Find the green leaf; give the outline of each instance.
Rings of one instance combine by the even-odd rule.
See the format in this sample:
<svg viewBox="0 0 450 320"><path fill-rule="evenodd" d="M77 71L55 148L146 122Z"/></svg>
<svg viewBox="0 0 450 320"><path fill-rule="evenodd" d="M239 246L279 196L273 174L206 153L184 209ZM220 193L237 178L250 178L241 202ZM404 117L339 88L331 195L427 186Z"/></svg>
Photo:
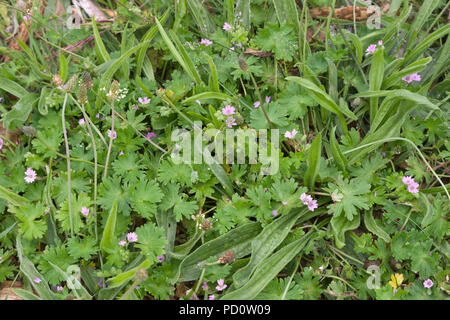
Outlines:
<svg viewBox="0 0 450 320"><path fill-rule="evenodd" d="M114 241L115 237L115 233L117 214L117 205L118 203L116 199L113 204L108 217L100 244L100 249L105 252L107 248L111 248L115 245Z"/></svg>
<svg viewBox="0 0 450 320"><path fill-rule="evenodd" d="M372 62L369 74L369 90L376 91L380 89L383 81L384 71L384 51L382 48L378 48L375 52L372 58ZM370 119L373 120L377 111L378 103L378 97L370 97Z"/></svg>
<svg viewBox="0 0 450 320"><path fill-rule="evenodd" d="M29 202L29 200L7 189L0 185L0 198L5 200L6 202L10 203L15 206L19 207L20 206L27 205Z"/></svg>
<svg viewBox="0 0 450 320"><path fill-rule="evenodd" d="M365 212L364 217L364 223L367 229L388 243L392 241L388 233L385 231L383 229L376 221L373 216L372 210Z"/></svg>
<svg viewBox="0 0 450 320"><path fill-rule="evenodd" d="M9 93L19 98L20 99L24 97L29 94L29 92L17 83L11 80L4 78L0 78L0 89L4 90Z"/></svg>
<svg viewBox="0 0 450 320"><path fill-rule="evenodd" d="M334 160L338 165L340 169L344 172L346 172L346 168L348 163L347 158L343 155L336 138L335 133L336 127L333 127L330 133L330 147L332 155Z"/></svg>
<svg viewBox="0 0 450 320"><path fill-rule="evenodd" d="M286 78L286 80L295 82L306 88L309 94L311 94L316 101L323 107L328 110L340 116L343 114L354 120L357 120L357 117L350 111L344 110L340 110L340 108L325 91L309 80L303 78L291 76Z"/></svg>
<svg viewBox="0 0 450 320"><path fill-rule="evenodd" d="M341 216L345 215L349 221L352 221L355 215L359 218L359 214L357 208L362 209L369 210L368 201L369 201L366 194L370 191L370 184L369 184L358 179L352 179L349 183L347 178L344 180L340 179L337 181L337 185L331 183L325 189L331 193L337 191L341 196L339 201L328 206L331 212L333 212L335 217Z"/></svg>
<svg viewBox="0 0 450 320"><path fill-rule="evenodd" d="M19 235L16 240L16 245L17 255L19 259L20 269L27 278L41 299L48 300L55 300L56 296L50 289L45 279L38 271L30 260L23 254L23 249ZM41 281L37 283L33 281L38 277Z"/></svg>
<svg viewBox="0 0 450 320"><path fill-rule="evenodd" d="M27 94L22 98L13 106L11 110L6 113L3 117L4 127L9 128L11 122L16 121L20 124L25 122L32 110L38 99L38 94Z"/></svg>
<svg viewBox="0 0 450 320"><path fill-rule="evenodd" d="M275 250L286 237L291 230L292 227L301 215L307 213L307 209L303 209L302 211L296 210L287 215L281 217L275 220L267 226L264 229L252 242L252 251L250 261L245 267L238 270L233 277L233 283L236 288L238 288L245 284L248 280L257 266Z"/></svg>
<svg viewBox="0 0 450 320"><path fill-rule="evenodd" d="M314 186L320 165L320 160L322 141L321 133L318 134L314 139L308 152L307 166L307 170L304 177L304 182L308 189L312 191L314 190Z"/></svg>
<svg viewBox="0 0 450 320"><path fill-rule="evenodd" d="M129 281L134 278L137 271L141 269L147 269L153 264L148 260L146 260L136 267L124 272L123 272L112 278L107 280L108 284L108 288L116 288L127 283Z"/></svg>
<svg viewBox="0 0 450 320"><path fill-rule="evenodd" d="M259 264L250 280L245 285L238 289L224 295L220 300L249 300L255 298L267 285L308 243L314 233L315 232L311 231L299 239L290 243L282 248Z"/></svg>
<svg viewBox="0 0 450 320"><path fill-rule="evenodd" d="M222 254L239 246L252 240L255 236L259 234L261 230L260 224L256 222L252 222L241 226L230 231L220 236L213 240L207 242L185 257L179 266L178 271L172 282L176 282L180 278L184 278L190 271L190 269L197 269L197 273L200 274L200 269L197 265L197 263L202 262L213 257L218 257ZM235 257L239 257L239 252L235 252Z"/></svg>
<svg viewBox="0 0 450 320"><path fill-rule="evenodd" d="M97 58L98 58L100 62L107 62L111 60L111 59L108 53L100 36L95 19L93 17L92 22L93 30L95 45L95 50L97 54Z"/></svg>
<svg viewBox="0 0 450 320"><path fill-rule="evenodd" d="M189 97L182 101L183 104L188 104L196 101L197 100L201 101L204 100L212 99L223 100L223 101L228 100L233 100L233 97L230 96L226 94L218 92L205 92Z"/></svg>
<svg viewBox="0 0 450 320"><path fill-rule="evenodd" d="M345 232L358 228L360 224L360 216L359 213L356 217L351 220L348 220L345 215L335 216L331 219L330 224L334 234L335 238L336 246L341 249L345 244Z"/></svg>

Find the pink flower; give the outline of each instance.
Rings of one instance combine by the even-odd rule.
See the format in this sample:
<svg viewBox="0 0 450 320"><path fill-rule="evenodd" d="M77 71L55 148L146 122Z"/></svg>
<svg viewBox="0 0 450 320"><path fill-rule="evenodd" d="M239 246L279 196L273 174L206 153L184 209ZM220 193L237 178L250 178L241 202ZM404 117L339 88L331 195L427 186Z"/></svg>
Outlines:
<svg viewBox="0 0 450 320"><path fill-rule="evenodd" d="M0 151L2 149L3 145L3 140L4 139L0 138Z"/></svg>
<svg viewBox="0 0 450 320"><path fill-rule="evenodd" d="M416 194L420 191L418 190L419 184L415 182L414 182L412 183L408 186L408 191L413 194Z"/></svg>
<svg viewBox="0 0 450 320"><path fill-rule="evenodd" d="M315 208L318 208L317 201L318 200L313 200L308 203L308 208L310 211L314 211Z"/></svg>
<svg viewBox="0 0 450 320"><path fill-rule="evenodd" d="M78 125L83 125L85 122L84 118L80 118L82 119L79 119L78 123L80 124Z"/></svg>
<svg viewBox="0 0 450 320"><path fill-rule="evenodd" d="M409 75L402 78L402 80L408 82L406 83L410 83L414 81L421 81L421 77L418 73L414 73L414 74Z"/></svg>
<svg viewBox="0 0 450 320"><path fill-rule="evenodd" d="M370 53L374 53L376 49L376 45L375 44L371 44L366 50L366 56L370 54Z"/></svg>
<svg viewBox="0 0 450 320"><path fill-rule="evenodd" d="M89 212L89 209L85 207L82 207L81 212L84 216L88 216Z"/></svg>
<svg viewBox="0 0 450 320"><path fill-rule="evenodd" d="M219 292L220 291L224 290L227 286L228 285L224 284L224 280L223 279L219 279L218 281L217 279L218 286L216 286L216 288Z"/></svg>
<svg viewBox="0 0 450 320"><path fill-rule="evenodd" d="M235 125L237 125L236 121L235 123L235 118L231 117L228 117L226 120L226 125L230 128L231 128Z"/></svg>
<svg viewBox="0 0 450 320"><path fill-rule="evenodd" d="M147 137L146 136L147 140L149 140L150 141L152 137L156 137L156 134L152 132L148 132Z"/></svg>
<svg viewBox="0 0 450 320"><path fill-rule="evenodd" d="M425 288L431 288L434 284L432 280L430 279L428 279L424 281L423 284Z"/></svg>
<svg viewBox="0 0 450 320"><path fill-rule="evenodd" d="M42 281L40 278L36 277L36 279L35 277L33 281L38 284L39 283Z"/></svg>
<svg viewBox="0 0 450 320"><path fill-rule="evenodd" d="M125 246L126 245L126 241L124 240L120 240L122 241L119 241L118 245L119 243L119 246Z"/></svg>
<svg viewBox="0 0 450 320"><path fill-rule="evenodd" d="M204 291L208 288L207 283L208 282L204 281L202 287L202 288Z"/></svg>
<svg viewBox="0 0 450 320"><path fill-rule="evenodd" d="M116 131L114 131L108 130L107 134L109 138L111 138L113 140L117 138L117 134Z"/></svg>
<svg viewBox="0 0 450 320"><path fill-rule="evenodd" d="M201 42L199 43L206 45L204 46L208 46L212 44L212 41L211 41L207 39L201 39Z"/></svg>
<svg viewBox="0 0 450 320"><path fill-rule="evenodd" d="M27 168L26 172L25 170L25 175L24 179L27 183L31 183L35 181L36 177L36 173L33 169L29 168Z"/></svg>
<svg viewBox="0 0 450 320"><path fill-rule="evenodd" d="M120 156L125 154L124 153L123 151L122 151L121 150L119 154Z"/></svg>
<svg viewBox="0 0 450 320"><path fill-rule="evenodd" d="M136 233L132 232L131 232L126 235L129 242L137 242L138 238Z"/></svg>
<svg viewBox="0 0 450 320"><path fill-rule="evenodd" d="M378 43L378 45L382 46L383 45L383 41L381 40L379 40Z"/></svg>
<svg viewBox="0 0 450 320"><path fill-rule="evenodd" d="M201 265L201 261L200 260L197 264L197 268L198 266L200 269Z"/></svg>
<svg viewBox="0 0 450 320"><path fill-rule="evenodd" d="M209 300L214 300L215 299L214 295L209 295L209 299L208 297Z"/></svg>
<svg viewBox="0 0 450 320"><path fill-rule="evenodd" d="M260 105L260 101L257 101L253 103L254 108L258 108Z"/></svg>
<svg viewBox="0 0 450 320"><path fill-rule="evenodd" d="M160 262L164 261L165 258L164 255L160 255L162 256L157 256L157 260Z"/></svg>
<svg viewBox="0 0 450 320"><path fill-rule="evenodd" d="M227 115L231 115L235 114L235 108L229 105L228 105L223 108L222 107L222 112L223 114L229 116Z"/></svg>
<svg viewBox="0 0 450 320"><path fill-rule="evenodd" d="M201 104L200 100L195 100L195 101L198 105L202 105Z"/></svg>
<svg viewBox="0 0 450 320"><path fill-rule="evenodd" d="M138 99L139 103L142 103L140 104L146 105L150 103L151 99L147 98L149 97L145 97L143 98L139 97Z"/></svg>
<svg viewBox="0 0 450 320"><path fill-rule="evenodd" d="M285 133L285 137L291 139L293 139L297 133L296 129L293 129L292 132L286 131Z"/></svg>
<svg viewBox="0 0 450 320"><path fill-rule="evenodd" d="M98 119L100 118L100 114L98 112L96 115L97 120Z"/></svg>
<svg viewBox="0 0 450 320"><path fill-rule="evenodd" d="M63 287L61 286L57 286L56 289L58 292L62 291L63 289Z"/></svg>
<svg viewBox="0 0 450 320"><path fill-rule="evenodd" d="M223 26L223 30L228 31L231 29L231 25L229 23L225 22Z"/></svg>
<svg viewBox="0 0 450 320"><path fill-rule="evenodd" d="M303 203L303 204L307 205L311 200L312 202L312 198L311 196L306 194L307 193L302 193L300 197L300 199Z"/></svg>
<svg viewBox="0 0 450 320"><path fill-rule="evenodd" d="M266 96L265 99L266 103L269 104L271 100L271 97L270 96Z"/></svg>
<svg viewBox="0 0 450 320"><path fill-rule="evenodd" d="M419 184L416 182L415 182L413 178L409 176L405 176L402 178L402 182L407 185L408 185L408 191L413 194L416 194L420 191L418 190Z"/></svg>
<svg viewBox="0 0 450 320"><path fill-rule="evenodd" d="M408 185L413 182L414 182L414 179L412 177L408 176L404 176L402 179L402 181L404 184L408 184Z"/></svg>
<svg viewBox="0 0 450 320"><path fill-rule="evenodd" d="M278 210L272 210L272 215L275 216L278 214Z"/></svg>
<svg viewBox="0 0 450 320"><path fill-rule="evenodd" d="M282 201L282 205L285 206L289 203L285 201Z"/></svg>
<svg viewBox="0 0 450 320"><path fill-rule="evenodd" d="M314 211L317 207L318 208L317 200L312 199L312 197L311 196L306 194L307 193L302 193L300 197L300 199L303 203L303 204L308 206L308 208L310 211Z"/></svg>

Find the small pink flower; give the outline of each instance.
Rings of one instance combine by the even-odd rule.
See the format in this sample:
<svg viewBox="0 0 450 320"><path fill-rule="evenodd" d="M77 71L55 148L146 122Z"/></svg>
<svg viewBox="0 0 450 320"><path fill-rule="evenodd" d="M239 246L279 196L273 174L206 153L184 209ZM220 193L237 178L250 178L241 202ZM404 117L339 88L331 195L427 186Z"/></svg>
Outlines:
<svg viewBox="0 0 450 320"><path fill-rule="evenodd" d="M89 212L89 209L85 207L82 207L81 212L84 216L88 216Z"/></svg>
<svg viewBox="0 0 450 320"><path fill-rule="evenodd" d="M257 101L253 103L254 108L258 108L260 105L260 101Z"/></svg>
<svg viewBox="0 0 450 320"><path fill-rule="evenodd" d="M223 26L223 30L228 31L231 29L231 25L229 23L225 22Z"/></svg>
<svg viewBox="0 0 450 320"><path fill-rule="evenodd" d="M379 40L378 43L379 46L382 46L383 45L383 41L381 40Z"/></svg>
<svg viewBox="0 0 450 320"><path fill-rule="evenodd" d="M200 260L197 264L197 268L198 266L200 269L201 265L201 261Z"/></svg>
<svg viewBox="0 0 450 320"><path fill-rule="evenodd" d="M118 245L119 243L119 246L125 246L126 245L126 241L124 240L120 240L122 241L119 241Z"/></svg>
<svg viewBox="0 0 450 320"><path fill-rule="evenodd" d="M278 210L272 210L272 215L275 216L278 214Z"/></svg>
<svg viewBox="0 0 450 320"><path fill-rule="evenodd" d="M146 105L150 103L151 99L147 98L149 97L145 97L143 98L139 97L138 99L139 103L142 103L140 104Z"/></svg>
<svg viewBox="0 0 450 320"><path fill-rule="evenodd" d="M164 255L160 255L162 256L157 256L157 260L160 262L164 261L165 258Z"/></svg>
<svg viewBox="0 0 450 320"><path fill-rule="evenodd" d="M201 39L201 42L199 43L206 45L204 46L208 46L212 44L212 41L211 41L207 39Z"/></svg>
<svg viewBox="0 0 450 320"><path fill-rule="evenodd" d="M138 238L136 233L132 232L131 232L126 235L129 242L137 242Z"/></svg>
<svg viewBox="0 0 450 320"><path fill-rule="evenodd" d="M36 177L36 173L33 169L29 168L27 168L26 172L25 170L25 175L24 179L27 183L31 183L35 181Z"/></svg>
<svg viewBox="0 0 450 320"><path fill-rule="evenodd" d="M414 179L412 177L408 176L404 176L402 179L402 181L404 184L408 184L408 185L413 182L414 182Z"/></svg>
<svg viewBox="0 0 450 320"><path fill-rule="evenodd" d="M200 100L195 100L195 101L198 105L202 105L201 104Z"/></svg>
<svg viewBox="0 0 450 320"><path fill-rule="evenodd" d="M230 128L231 128L235 125L237 125L236 121L235 123L235 118L231 117L228 117L226 120L226 125Z"/></svg>
<svg viewBox="0 0 450 320"><path fill-rule="evenodd" d="M223 114L229 116L227 115L231 115L235 114L235 108L229 105L228 105L223 108L222 107L222 112Z"/></svg>
<svg viewBox="0 0 450 320"><path fill-rule="evenodd" d="M223 279L219 279L218 281L217 279L218 286L216 286L216 288L219 292L220 291L224 290L227 286L228 285L224 284L224 280Z"/></svg>
<svg viewBox="0 0 450 320"><path fill-rule="evenodd" d="M402 78L402 80L408 82L406 83L410 83L414 81L421 81L421 77L418 73L414 73L414 74L409 75Z"/></svg>
<svg viewBox="0 0 450 320"><path fill-rule="evenodd" d="M289 203L285 201L282 201L282 205L285 206Z"/></svg>
<svg viewBox="0 0 450 320"><path fill-rule="evenodd" d="M84 118L80 118L82 119L79 119L78 123L80 124L78 125L83 125L85 122Z"/></svg>
<svg viewBox="0 0 450 320"><path fill-rule="evenodd" d="M152 132L148 132L147 137L146 136L147 140L149 140L150 141L152 137L156 137L156 134Z"/></svg>
<svg viewBox="0 0 450 320"><path fill-rule="evenodd" d="M413 194L416 194L420 191L418 190L419 184L416 182L415 182L413 178L409 176L405 176L402 178L402 182L407 185L408 185L408 191Z"/></svg>
<svg viewBox="0 0 450 320"><path fill-rule="evenodd" d="M419 184L415 182L414 182L412 183L408 186L408 191L413 194L416 194L420 191L418 190Z"/></svg>
<svg viewBox="0 0 450 320"><path fill-rule="evenodd" d="M63 290L63 287L61 286L57 286L56 289L59 293L60 292Z"/></svg>
<svg viewBox="0 0 450 320"><path fill-rule="evenodd" d="M96 115L97 120L98 119L100 118L100 114L98 112Z"/></svg>
<svg viewBox="0 0 450 320"><path fill-rule="evenodd" d="M215 299L214 295L209 295L209 299L208 297L209 300L214 300Z"/></svg>
<svg viewBox="0 0 450 320"><path fill-rule="evenodd" d="M119 156L124 155L124 152L122 151L120 151Z"/></svg>
<svg viewBox="0 0 450 320"><path fill-rule="evenodd" d="M0 151L2 149L3 145L3 140L4 139L0 138Z"/></svg>
<svg viewBox="0 0 450 320"><path fill-rule="evenodd" d="M317 200L312 199L312 197L311 196L306 194L307 193L302 193L300 197L300 199L303 203L303 204L308 206L308 208L310 211L314 211L317 207L318 208Z"/></svg>
<svg viewBox="0 0 450 320"><path fill-rule="evenodd" d="M430 279L428 279L424 281L423 284L425 288L431 288L434 284L432 280Z"/></svg>
<svg viewBox="0 0 450 320"><path fill-rule="evenodd" d="M117 134L116 131L114 131L108 130L107 134L109 135L107 136L113 140L117 138Z"/></svg>
<svg viewBox="0 0 450 320"><path fill-rule="evenodd" d="M310 211L314 211L315 208L318 208L317 201L318 200L313 200L308 203L308 208Z"/></svg>
<svg viewBox="0 0 450 320"><path fill-rule="evenodd" d="M40 278L36 277L36 279L35 277L33 281L38 284L39 283L42 281Z"/></svg>
<svg viewBox="0 0 450 320"><path fill-rule="evenodd" d="M376 45L375 44L371 44L366 50L366 56L370 54L370 53L374 53L376 49Z"/></svg>
<svg viewBox="0 0 450 320"><path fill-rule="evenodd" d="M297 130L295 129L293 129L292 132L286 131L285 133L285 137L291 139L293 139L297 133Z"/></svg>
<svg viewBox="0 0 450 320"><path fill-rule="evenodd" d="M202 288L204 291L208 288L207 283L208 282L204 281L202 287Z"/></svg>
<svg viewBox="0 0 450 320"><path fill-rule="evenodd" d="M265 99L266 103L269 104L271 100L271 97L270 96L266 96Z"/></svg>

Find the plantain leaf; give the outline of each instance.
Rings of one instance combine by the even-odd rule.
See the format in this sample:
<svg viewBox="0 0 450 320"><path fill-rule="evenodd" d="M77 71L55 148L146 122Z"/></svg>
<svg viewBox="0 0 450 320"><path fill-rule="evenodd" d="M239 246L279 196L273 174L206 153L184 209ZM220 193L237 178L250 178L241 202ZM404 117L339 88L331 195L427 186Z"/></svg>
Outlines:
<svg viewBox="0 0 450 320"><path fill-rule="evenodd" d="M105 229L104 229L102 238L100 244L100 249L103 251L108 248L111 248L115 245L113 241L115 237L115 233L117 214L117 206L118 202L116 199L113 204L106 222Z"/></svg>
<svg viewBox="0 0 450 320"><path fill-rule="evenodd" d="M371 210L364 213L364 223L367 229L388 243L392 241L388 233L382 229L382 228L376 221L373 216L373 210Z"/></svg>
<svg viewBox="0 0 450 320"><path fill-rule="evenodd" d="M255 298L278 273L303 249L308 243L315 231L311 231L299 239L290 243L282 248L259 264L250 280L245 285L238 289L224 295L220 300L247 300Z"/></svg>
<svg viewBox="0 0 450 320"><path fill-rule="evenodd" d="M307 170L304 177L304 184L312 191L314 190L314 186L320 165L320 159L322 143L321 138L322 140L321 133L318 133L315 139L314 139L308 152L307 166Z"/></svg>

